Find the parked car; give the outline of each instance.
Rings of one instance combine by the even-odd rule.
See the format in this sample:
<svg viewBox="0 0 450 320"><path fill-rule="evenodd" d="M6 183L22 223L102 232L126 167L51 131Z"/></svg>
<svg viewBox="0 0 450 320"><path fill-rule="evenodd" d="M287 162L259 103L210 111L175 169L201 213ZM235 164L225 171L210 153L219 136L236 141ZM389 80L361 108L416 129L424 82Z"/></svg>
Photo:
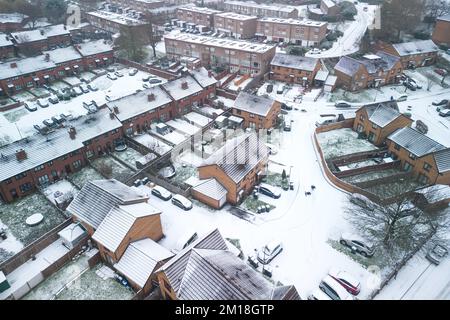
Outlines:
<svg viewBox="0 0 450 320"><path fill-rule="evenodd" d="M58 124L54 121L51 119L45 119L43 122L43 124L47 126L47 127L54 128L58 126Z"/></svg>
<svg viewBox="0 0 450 320"><path fill-rule="evenodd" d="M129 71L129 76L133 76L137 74L138 73L138 69L134 68Z"/></svg>
<svg viewBox="0 0 450 320"><path fill-rule="evenodd" d="M328 275L324 277L318 287L332 299L335 300L353 300L353 297L334 279L329 275Z"/></svg>
<svg viewBox="0 0 450 320"><path fill-rule="evenodd" d="M418 86L413 83L408 81L404 81L403 83L406 88L410 89L412 91L416 91L417 87Z"/></svg>
<svg viewBox="0 0 450 320"><path fill-rule="evenodd" d="M75 92L77 96L82 95L83 93L83 92L79 86L75 87L73 89Z"/></svg>
<svg viewBox="0 0 450 320"><path fill-rule="evenodd" d="M88 90L94 91L92 92L98 91L98 87L97 87L93 84L91 83L86 86L90 89Z"/></svg>
<svg viewBox="0 0 450 320"><path fill-rule="evenodd" d="M317 288L308 296L308 300L332 300L328 295L324 293L321 289Z"/></svg>
<svg viewBox="0 0 450 320"><path fill-rule="evenodd" d="M292 128L291 123L289 122L285 122L284 125L283 130L286 131L290 132Z"/></svg>
<svg viewBox="0 0 450 320"><path fill-rule="evenodd" d="M281 94L283 93L285 89L285 85L283 84L279 84L277 88L277 94Z"/></svg>
<svg viewBox="0 0 450 320"><path fill-rule="evenodd" d="M40 107L45 108L49 106L48 100L47 102L45 99L39 99L38 98L37 103Z"/></svg>
<svg viewBox="0 0 450 320"><path fill-rule="evenodd" d="M56 115L50 118L56 123L59 124L61 124L67 120L63 117L61 116L63 115Z"/></svg>
<svg viewBox="0 0 450 320"><path fill-rule="evenodd" d="M407 95L402 95L400 96L395 100L399 102L403 101L406 101L408 97Z"/></svg>
<svg viewBox="0 0 450 320"><path fill-rule="evenodd" d="M151 84L155 84L163 82L162 81L162 80L155 78L151 79L150 78L148 82Z"/></svg>
<svg viewBox="0 0 450 320"><path fill-rule="evenodd" d="M142 87L143 85L143 88L148 89L152 87L149 83L143 83Z"/></svg>
<svg viewBox="0 0 450 320"><path fill-rule="evenodd" d="M183 196L178 194L177 194L173 196L171 202L175 205L186 211L187 211L193 208L193 206L192 202Z"/></svg>
<svg viewBox="0 0 450 320"><path fill-rule="evenodd" d="M267 143L266 144L266 145L269 150L270 155L276 155L278 152L278 148L275 146L271 144Z"/></svg>
<svg viewBox="0 0 450 320"><path fill-rule="evenodd" d="M352 275L345 271L339 270L335 268L332 268L329 272L328 274L334 279L342 286L351 294L354 295L358 295L360 291L361 287L361 285L359 281L352 276Z"/></svg>
<svg viewBox="0 0 450 320"><path fill-rule="evenodd" d="M282 252L283 248L283 246L281 242L275 240L266 244L258 253L257 258L260 263L265 264L269 264L276 256Z"/></svg>
<svg viewBox="0 0 450 320"><path fill-rule="evenodd" d="M188 229L179 237L175 246L171 251L176 254L177 253L184 249L198 239L198 234L195 230L189 229Z"/></svg>
<svg viewBox="0 0 450 320"><path fill-rule="evenodd" d="M374 253L374 249L373 246L366 244L363 240L356 236L351 234L345 233L341 235L340 242L341 244L349 247L353 249L360 254L365 257L372 257Z"/></svg>
<svg viewBox="0 0 450 320"><path fill-rule="evenodd" d="M71 89L67 89L66 92L68 92L71 98L72 97L76 97L78 95L76 91L72 88Z"/></svg>
<svg viewBox="0 0 450 320"><path fill-rule="evenodd" d="M350 108L351 106L351 104L345 101L339 100L341 101L337 101L335 104L335 107L338 108Z"/></svg>
<svg viewBox="0 0 450 320"><path fill-rule="evenodd" d="M55 91L55 94L59 100L63 100L64 98L64 92L61 90L59 89Z"/></svg>
<svg viewBox="0 0 450 320"><path fill-rule="evenodd" d="M108 73L107 76L108 79L113 80L117 80L117 76L116 75L112 73Z"/></svg>
<svg viewBox="0 0 450 320"><path fill-rule="evenodd" d="M315 123L316 127L327 125L334 123L337 121L337 117L334 115L327 115L329 116L324 116L322 117Z"/></svg>
<svg viewBox="0 0 450 320"><path fill-rule="evenodd" d="M87 85L83 84L81 84L79 88L80 88L83 93L89 93L90 90L89 89Z"/></svg>
<svg viewBox="0 0 450 320"><path fill-rule="evenodd" d="M314 48L307 53L312 54L317 54L321 53L321 50L317 48Z"/></svg>
<svg viewBox="0 0 450 320"><path fill-rule="evenodd" d="M293 109L292 105L284 103L281 104L281 109L284 110L289 111L293 110Z"/></svg>
<svg viewBox="0 0 450 320"><path fill-rule="evenodd" d="M53 104L55 104L59 103L59 100L57 96L55 95L51 95L48 99L49 102Z"/></svg>
<svg viewBox="0 0 450 320"><path fill-rule="evenodd" d="M276 199L280 198L281 196L281 192L274 187L270 185L265 183L261 183L258 187L258 192L260 193Z"/></svg>
<svg viewBox="0 0 450 320"><path fill-rule="evenodd" d="M69 121L73 120L73 115L71 113L67 112L63 113L62 113L59 115L67 121Z"/></svg>
<svg viewBox="0 0 450 320"><path fill-rule="evenodd" d="M444 245L439 244L435 244L432 249L430 249L426 255L426 258L432 263L436 265L439 265L442 260L448 255L448 249L443 246Z"/></svg>
<svg viewBox="0 0 450 320"><path fill-rule="evenodd" d="M155 186L150 193L161 199L165 201L169 201L172 196L172 194L166 189L160 186Z"/></svg>
<svg viewBox="0 0 450 320"><path fill-rule="evenodd" d="M447 74L447 70L440 68L436 68L435 67L434 72L442 76L445 76Z"/></svg>
<svg viewBox="0 0 450 320"><path fill-rule="evenodd" d="M122 77L125 76L121 73L123 72L117 71L113 73L115 74L114 75L118 77Z"/></svg>
<svg viewBox="0 0 450 320"><path fill-rule="evenodd" d="M442 117L446 117L450 116L450 109L446 109L441 111L440 110L439 115Z"/></svg>
<svg viewBox="0 0 450 320"><path fill-rule="evenodd" d="M443 100L439 100L432 102L432 105L436 106L440 106L447 105L449 104L449 100L447 99L441 99Z"/></svg>
<svg viewBox="0 0 450 320"><path fill-rule="evenodd" d="M147 82L153 77L150 75L146 75L142 77L142 81Z"/></svg>
<svg viewBox="0 0 450 320"><path fill-rule="evenodd" d="M32 112L37 111L37 109L36 105L29 103L24 103L24 106L28 111Z"/></svg>

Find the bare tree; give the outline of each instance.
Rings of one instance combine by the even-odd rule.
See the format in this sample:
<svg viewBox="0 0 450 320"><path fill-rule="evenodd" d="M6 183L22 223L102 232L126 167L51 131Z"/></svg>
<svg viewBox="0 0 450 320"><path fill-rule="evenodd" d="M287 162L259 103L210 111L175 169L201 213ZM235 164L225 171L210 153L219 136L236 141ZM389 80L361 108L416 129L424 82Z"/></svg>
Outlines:
<svg viewBox="0 0 450 320"><path fill-rule="evenodd" d="M425 4L425 12L427 16L429 22L431 25L436 18L447 14L450 13L450 5L447 1L441 0L427 0Z"/></svg>
<svg viewBox="0 0 450 320"><path fill-rule="evenodd" d="M410 201L410 195L406 194L399 196L397 202L387 205L383 205L375 203L365 197L358 194L349 196L348 203L345 209L347 219L354 227L357 231L377 246L384 248L383 252L387 253L391 256L408 253L422 243L425 239L433 234L437 234L449 229L448 218L448 210L430 212L419 209ZM431 189L428 197L433 197L433 192Z"/></svg>

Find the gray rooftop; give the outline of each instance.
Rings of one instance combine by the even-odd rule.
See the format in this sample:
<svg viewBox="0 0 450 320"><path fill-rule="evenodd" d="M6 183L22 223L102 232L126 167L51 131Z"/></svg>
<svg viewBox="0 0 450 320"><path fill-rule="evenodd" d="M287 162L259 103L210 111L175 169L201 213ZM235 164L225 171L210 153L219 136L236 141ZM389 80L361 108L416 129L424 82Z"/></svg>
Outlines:
<svg viewBox="0 0 450 320"><path fill-rule="evenodd" d="M116 119L111 119L108 110L100 109L97 113L79 118L78 120L74 120L69 123L71 126L75 127L76 131L75 139L71 139L67 130L67 127L58 129L47 135L36 134L22 140L12 143L0 148L0 181L3 181L18 174L34 168L84 147L83 143L105 133L121 127L121 123ZM27 158L21 161L16 160L16 150L22 149L27 153Z"/></svg>
<svg viewBox="0 0 450 320"><path fill-rule="evenodd" d="M208 73L208 69L207 71L206 68L203 67L190 71L191 74L203 88L209 87L208 86L216 84L219 80L216 80L212 74Z"/></svg>
<svg viewBox="0 0 450 320"><path fill-rule="evenodd" d="M14 39L18 43L24 43L45 40L50 37L66 35L70 35L70 32L66 26L62 24L57 25L52 25L43 27L36 29L10 33Z"/></svg>
<svg viewBox="0 0 450 320"><path fill-rule="evenodd" d="M312 71L316 68L319 60L315 58L291 55L281 53L277 53L271 61L271 65L284 67L291 68L299 70Z"/></svg>
<svg viewBox="0 0 450 320"><path fill-rule="evenodd" d="M450 148L446 148L446 149L435 153L434 156L438 169L439 173L447 172L450 171Z"/></svg>
<svg viewBox="0 0 450 320"><path fill-rule="evenodd" d="M290 13L298 10L294 7L283 4L274 4L270 5L261 3L257 3L252 1L235 1L229 0L231 1L225 1L224 4L235 5L239 5L239 6L256 8L264 10L270 10L284 12Z"/></svg>
<svg viewBox="0 0 450 320"><path fill-rule="evenodd" d="M389 101L384 103L376 103L364 106L363 108L365 109L368 115L370 121L378 126L383 128L399 117L403 116L398 110L397 102L393 101Z"/></svg>
<svg viewBox="0 0 450 320"><path fill-rule="evenodd" d="M389 135L388 139L399 145L417 157L421 157L442 150L446 149L443 145L428 137L409 127L405 127L395 131L395 132Z"/></svg>
<svg viewBox="0 0 450 320"><path fill-rule="evenodd" d="M347 56L343 56L335 66L334 69L350 76L353 76L359 69L361 65L361 63L357 60L353 58Z"/></svg>
<svg viewBox="0 0 450 320"><path fill-rule="evenodd" d="M438 46L434 44L435 43L431 40L423 40L419 41L415 41L395 44L393 44L394 49L397 51L400 56L405 56L415 54L427 53L436 52L438 51Z"/></svg>
<svg viewBox="0 0 450 320"><path fill-rule="evenodd" d="M203 162L201 166L216 165L223 170L225 174L229 176L235 183L239 183L245 176L263 160L267 159L269 152L267 147L254 132L250 134L244 134L227 141L225 145Z"/></svg>
<svg viewBox="0 0 450 320"><path fill-rule="evenodd" d="M184 76L184 77L171 81L161 85L170 95L172 97L176 100L180 100L202 91L203 89L195 79L191 76ZM187 82L187 88L183 90L182 86L183 82Z"/></svg>
<svg viewBox="0 0 450 320"><path fill-rule="evenodd" d="M269 98L264 97L251 94L244 92L240 92L233 105L233 108L251 113L262 116L266 116L271 109L275 101Z"/></svg>
<svg viewBox="0 0 450 320"><path fill-rule="evenodd" d="M14 12L15 13L0 13L0 23L20 23L25 19L29 17L26 15Z"/></svg>
<svg viewBox="0 0 450 320"><path fill-rule="evenodd" d="M148 198L122 183L114 179L102 180L89 181L80 191L68 207L67 211L74 216L90 225L95 229L97 229L111 210L113 208L119 205L135 204L136 203L146 202Z"/></svg>
<svg viewBox="0 0 450 320"><path fill-rule="evenodd" d="M364 66L368 72L368 73L373 74L377 72L380 69L387 71L391 70L399 60L399 58L390 54L383 52L379 51L374 55L369 55L365 57L370 57L370 59L364 57L359 60L349 57L343 56L335 66L335 70L339 71L350 76L352 76L358 71L361 66Z"/></svg>
<svg viewBox="0 0 450 320"><path fill-rule="evenodd" d="M194 190L203 194L215 200L221 200L227 194L227 190L214 178L209 179L201 180L199 184L193 187L193 191Z"/></svg>
<svg viewBox="0 0 450 320"><path fill-rule="evenodd" d="M74 48L74 47L70 46L69 47L61 48L53 49L55 50L44 51L43 54L48 54L51 61L52 61L56 64L60 64L69 61L75 60L82 59L82 57L78 51Z"/></svg>

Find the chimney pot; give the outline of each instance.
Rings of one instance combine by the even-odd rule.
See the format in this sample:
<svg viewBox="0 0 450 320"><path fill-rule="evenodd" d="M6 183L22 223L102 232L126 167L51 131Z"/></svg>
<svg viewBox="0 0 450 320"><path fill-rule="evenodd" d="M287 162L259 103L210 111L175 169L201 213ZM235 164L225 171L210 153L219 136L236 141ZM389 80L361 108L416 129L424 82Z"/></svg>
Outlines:
<svg viewBox="0 0 450 320"><path fill-rule="evenodd" d="M24 149L20 149L16 151L16 158L18 161L22 161L26 159L27 159L27 155Z"/></svg>
<svg viewBox="0 0 450 320"><path fill-rule="evenodd" d="M113 119L114 119L115 115L113 111L112 111L108 114L110 114L110 118Z"/></svg>
<svg viewBox="0 0 450 320"><path fill-rule="evenodd" d="M76 131L75 127L71 126L69 128L69 135L72 140L74 140L76 136Z"/></svg>
<svg viewBox="0 0 450 320"><path fill-rule="evenodd" d="M155 100L155 96L154 93L152 93L148 95L148 101L154 101Z"/></svg>
<svg viewBox="0 0 450 320"><path fill-rule="evenodd" d="M212 71L210 70L208 70L208 77L210 77L211 79L212 75Z"/></svg>
<svg viewBox="0 0 450 320"><path fill-rule="evenodd" d="M10 65L11 68L17 68L17 63L16 62L12 62Z"/></svg>
<svg viewBox="0 0 450 320"><path fill-rule="evenodd" d="M115 107L114 105L113 110L115 114L119 114L119 109L116 105Z"/></svg>
<svg viewBox="0 0 450 320"><path fill-rule="evenodd" d="M186 90L188 88L188 84L187 81L183 81L181 84L181 88L184 90Z"/></svg>

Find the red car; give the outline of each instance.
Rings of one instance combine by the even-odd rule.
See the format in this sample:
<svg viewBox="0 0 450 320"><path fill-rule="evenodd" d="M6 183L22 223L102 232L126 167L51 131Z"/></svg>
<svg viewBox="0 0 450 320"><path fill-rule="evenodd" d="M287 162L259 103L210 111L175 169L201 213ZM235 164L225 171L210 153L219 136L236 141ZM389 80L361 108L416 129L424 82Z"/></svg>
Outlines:
<svg viewBox="0 0 450 320"><path fill-rule="evenodd" d="M433 70L438 74L442 76L445 76L447 73L448 72L444 69L437 68Z"/></svg>
<svg viewBox="0 0 450 320"><path fill-rule="evenodd" d="M351 294L355 296L359 294L361 287L360 282L356 279L350 274L348 272L336 269L332 269L329 271L329 275L334 279L342 286Z"/></svg>

